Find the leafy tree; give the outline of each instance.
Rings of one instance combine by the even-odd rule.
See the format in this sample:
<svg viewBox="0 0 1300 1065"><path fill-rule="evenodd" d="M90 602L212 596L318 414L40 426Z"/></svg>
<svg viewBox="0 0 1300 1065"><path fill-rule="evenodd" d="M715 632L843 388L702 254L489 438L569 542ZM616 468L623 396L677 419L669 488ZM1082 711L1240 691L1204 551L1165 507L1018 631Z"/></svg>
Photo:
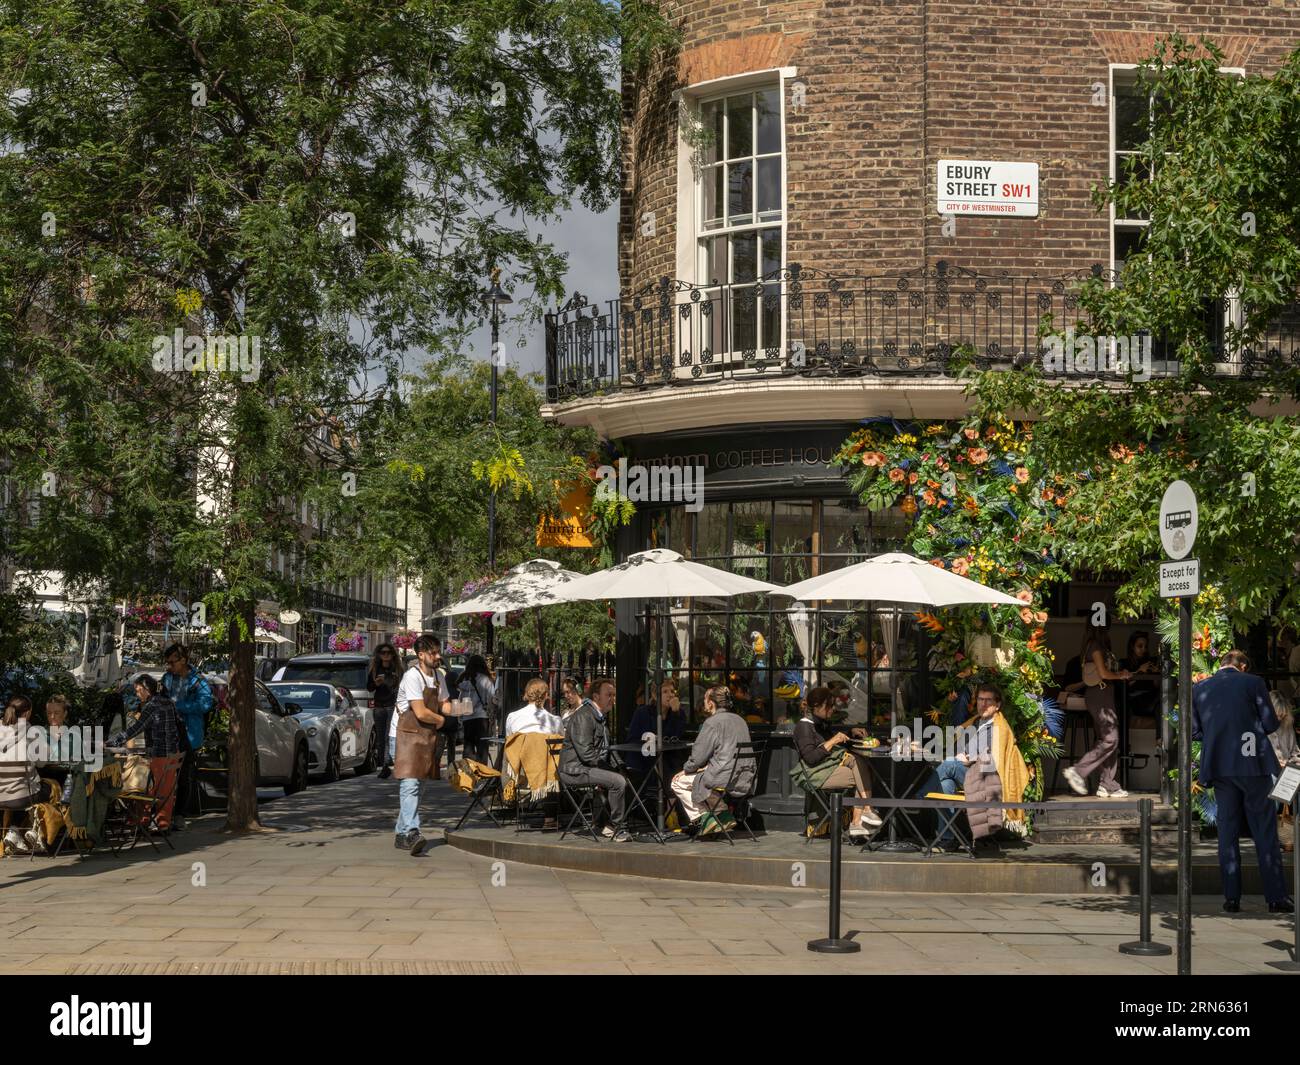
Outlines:
<svg viewBox="0 0 1300 1065"><path fill-rule="evenodd" d="M283 579L268 564L273 551L295 551L303 539L300 503L343 514L369 421L383 417L375 395L391 405L404 352L448 350L478 312L476 291L493 264L530 282L536 302L559 294L564 258L529 232L530 222L555 218L574 198L601 208L618 192L619 67L634 69L673 37L653 6L600 0L468 0L464 3L296 0L67 3L63 0L1 0L0 19L0 340L0 449L14 482L31 491L50 473L59 487L29 526L6 526L5 555L80 579L101 578L114 594L181 588L204 599L210 621L229 641L232 660L228 829L258 828L254 783L253 612L261 597L292 602L300 584L331 575L327 535L307 543L300 572ZM243 339L243 358L232 368L229 349L207 337ZM424 530L432 539L452 540L455 525ZM381 529L393 515L375 510L364 519Z"/></svg>

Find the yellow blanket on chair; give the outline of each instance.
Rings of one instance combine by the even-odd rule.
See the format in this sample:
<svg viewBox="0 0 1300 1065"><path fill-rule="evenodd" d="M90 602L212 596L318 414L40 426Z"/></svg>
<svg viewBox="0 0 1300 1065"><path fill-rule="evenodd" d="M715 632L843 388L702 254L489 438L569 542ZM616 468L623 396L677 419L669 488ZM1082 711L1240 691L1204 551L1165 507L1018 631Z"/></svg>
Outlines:
<svg viewBox="0 0 1300 1065"><path fill-rule="evenodd" d="M529 792L531 801L535 801L558 791L559 786L555 761L549 754L548 740L561 737L537 733L517 733L506 740L504 757L508 769L507 778L503 783L503 798L507 801L514 801L518 782L522 779Z"/></svg>
<svg viewBox="0 0 1300 1065"><path fill-rule="evenodd" d="M1029 782L1029 769L1016 743L1014 734L1006 718L1000 711L994 715L993 741L993 755L1001 789L1002 802L1019 803L1024 801L1024 794ZM1004 810L1003 815L1003 827L1022 836L1027 834L1028 827L1023 810ZM965 722L963 728L977 725L978 715L973 715Z"/></svg>

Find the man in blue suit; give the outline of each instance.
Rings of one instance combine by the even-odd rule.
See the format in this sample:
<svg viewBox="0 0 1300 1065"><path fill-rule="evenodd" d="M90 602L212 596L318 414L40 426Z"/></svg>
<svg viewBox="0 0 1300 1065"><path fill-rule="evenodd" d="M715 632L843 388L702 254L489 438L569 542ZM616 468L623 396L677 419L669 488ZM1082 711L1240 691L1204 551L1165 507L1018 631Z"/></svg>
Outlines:
<svg viewBox="0 0 1300 1065"><path fill-rule="evenodd" d="M1274 775L1280 771L1268 735L1279 727L1264 680L1248 673L1249 660L1243 652L1233 649L1223 657L1220 670L1193 688L1192 738L1202 740L1199 782L1206 787L1214 787L1218 808L1218 852L1225 898L1224 911L1239 913L1242 887L1239 839L1244 818L1255 846L1269 912L1294 913L1294 901L1287 895L1276 823L1276 806L1269 797Z"/></svg>

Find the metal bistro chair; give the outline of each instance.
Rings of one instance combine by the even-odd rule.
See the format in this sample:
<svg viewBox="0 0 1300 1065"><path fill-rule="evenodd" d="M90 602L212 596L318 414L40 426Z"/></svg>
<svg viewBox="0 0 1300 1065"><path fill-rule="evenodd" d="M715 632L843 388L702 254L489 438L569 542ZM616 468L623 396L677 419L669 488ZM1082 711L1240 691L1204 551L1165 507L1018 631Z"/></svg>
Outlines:
<svg viewBox="0 0 1300 1065"><path fill-rule="evenodd" d="M750 839L757 844L758 840L749 823L752 813L749 795L735 796L730 793L744 766L752 766L755 784L757 784L761 759L766 747L765 740L737 744L737 751L729 778L725 786L713 789L735 819L735 824L744 829ZM719 819L720 833L730 845L734 846L732 831L727 824Z"/></svg>
<svg viewBox="0 0 1300 1065"><path fill-rule="evenodd" d="M561 802L559 814L564 815L566 803L573 812L561 831L561 841L573 830L574 822L581 820L583 828L574 835L588 834L598 841L602 839L601 834L595 828L596 803L599 795L599 790L596 785L571 783L558 772L559 758L565 741L562 737L548 740L548 750L557 760L557 778L559 782Z"/></svg>
<svg viewBox="0 0 1300 1065"><path fill-rule="evenodd" d="M831 815L829 797L833 793L837 792L844 798L851 797L855 789L851 786L836 788L816 788L805 791L804 815L805 821L804 835L806 845L819 836L819 828L824 822L828 826L827 839L832 828L843 833L843 825L830 826ZM814 807L818 809L814 818Z"/></svg>
<svg viewBox="0 0 1300 1065"><path fill-rule="evenodd" d="M561 800L560 790L534 801L526 786L521 782L516 782L516 809L515 828L516 834L528 831L554 831L558 829ZM562 737L556 739L547 738L547 756L551 763L556 781L559 782L559 756L563 741Z"/></svg>
<svg viewBox="0 0 1300 1065"><path fill-rule="evenodd" d="M158 852L159 850L152 836L157 833L171 850L175 849L169 838L175 812L173 808L166 824L161 823L159 817L161 812L174 804L178 794L180 773L184 758L184 753L177 753L164 758L155 770L151 769L149 785L144 792L126 792L116 797L113 804L127 814L121 821L113 820L114 831L108 832L110 822L106 821L107 840L115 855L122 849L133 849L142 837Z"/></svg>

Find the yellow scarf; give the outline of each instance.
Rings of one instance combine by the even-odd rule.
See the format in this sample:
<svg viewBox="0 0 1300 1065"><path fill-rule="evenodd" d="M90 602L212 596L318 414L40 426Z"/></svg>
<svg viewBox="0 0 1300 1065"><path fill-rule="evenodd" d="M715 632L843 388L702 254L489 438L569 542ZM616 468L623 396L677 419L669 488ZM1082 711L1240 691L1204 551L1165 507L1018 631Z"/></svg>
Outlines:
<svg viewBox="0 0 1300 1065"><path fill-rule="evenodd" d="M993 753L1001 787L1002 802L1021 803L1029 781L1029 770L1017 746L1013 732L1001 711L995 713L993 720ZM1023 836L1028 829L1024 810L1010 809L1002 811L1004 828ZM978 715L972 715L962 727L969 727L978 722Z"/></svg>

